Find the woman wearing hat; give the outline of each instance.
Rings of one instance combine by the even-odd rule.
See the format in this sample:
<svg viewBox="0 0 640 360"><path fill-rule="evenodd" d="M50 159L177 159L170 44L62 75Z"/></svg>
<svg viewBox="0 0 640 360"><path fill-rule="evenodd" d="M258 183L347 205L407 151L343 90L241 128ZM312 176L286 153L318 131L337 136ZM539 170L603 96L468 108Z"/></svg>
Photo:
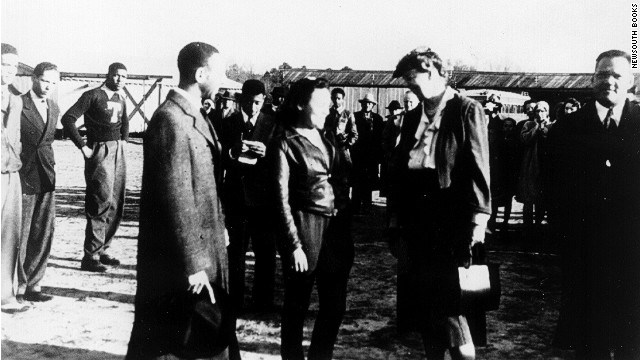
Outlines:
<svg viewBox="0 0 640 360"><path fill-rule="evenodd" d="M482 105L447 86L447 77L440 56L430 49L414 49L399 61L393 77L402 77L422 102L404 117L398 149L398 165L395 170L398 174L399 189L397 207L390 226L390 234L404 237L408 244L409 264L415 285L414 298L414 310L428 359L443 359L445 351L449 351L452 359L475 359L475 349L467 317L459 305L458 266L469 267L472 245L483 241L487 221L491 211L489 181L489 158L487 124Z"/></svg>

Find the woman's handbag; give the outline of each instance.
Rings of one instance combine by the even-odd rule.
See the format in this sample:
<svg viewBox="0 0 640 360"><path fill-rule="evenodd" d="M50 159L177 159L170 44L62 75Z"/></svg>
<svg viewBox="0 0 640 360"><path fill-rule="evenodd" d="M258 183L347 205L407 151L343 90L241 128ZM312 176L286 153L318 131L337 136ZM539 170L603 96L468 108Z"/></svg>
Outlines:
<svg viewBox="0 0 640 360"><path fill-rule="evenodd" d="M479 243L475 245L472 251L472 264L469 268L459 267L458 270L460 293L460 305L462 309L491 311L498 309L500 301L501 291L499 269L499 265L487 262L484 250L484 245Z"/></svg>

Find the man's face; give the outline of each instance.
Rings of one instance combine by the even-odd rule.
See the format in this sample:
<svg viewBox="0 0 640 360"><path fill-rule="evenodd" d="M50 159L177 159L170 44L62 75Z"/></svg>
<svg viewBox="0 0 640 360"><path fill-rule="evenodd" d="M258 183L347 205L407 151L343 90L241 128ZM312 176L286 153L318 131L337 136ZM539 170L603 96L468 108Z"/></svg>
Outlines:
<svg viewBox="0 0 640 360"><path fill-rule="evenodd" d="M2 66L1 75L1 81L2 85L7 85L12 83L15 79L17 73L18 67L18 56L15 54L2 54L1 57Z"/></svg>
<svg viewBox="0 0 640 360"><path fill-rule="evenodd" d="M60 78L58 71L54 70L46 70L41 76L37 77L33 77L33 84L32 88L34 92L38 97L43 98L49 98L57 86Z"/></svg>
<svg viewBox="0 0 640 360"><path fill-rule="evenodd" d="M535 110L536 104L534 103L529 103L525 106L524 111L527 116L528 116L529 120L533 120L535 116Z"/></svg>
<svg viewBox="0 0 640 360"><path fill-rule="evenodd" d="M626 100L628 90L633 86L633 77L631 70L630 64L624 57L615 57L613 58L603 58L597 63L594 74L592 78L592 87L597 101L602 105L606 107L610 107L622 103Z"/></svg>
<svg viewBox="0 0 640 360"><path fill-rule="evenodd" d="M220 84L220 79L222 79L224 75L224 71L223 62L219 58L219 54L213 53L207 61L207 65L199 69L196 74L196 80L199 85L203 98L212 98L212 96L218 92Z"/></svg>
<svg viewBox="0 0 640 360"><path fill-rule="evenodd" d="M409 93L405 95L404 102L404 106L406 111L408 111L412 110L418 105L419 101L417 96L413 93Z"/></svg>
<svg viewBox="0 0 640 360"><path fill-rule="evenodd" d="M331 96L331 100L335 109L341 109L344 105L345 104L344 97L341 93L335 93Z"/></svg>
<svg viewBox="0 0 640 360"><path fill-rule="evenodd" d="M223 99L222 104L222 108L226 110L227 109L231 108L232 106L233 101L228 99Z"/></svg>
<svg viewBox="0 0 640 360"><path fill-rule="evenodd" d="M242 105L242 109L249 117L253 117L257 115L260 111L263 105L265 98L265 94L259 94L252 97L246 98L243 101Z"/></svg>
<svg viewBox="0 0 640 360"><path fill-rule="evenodd" d="M125 81L127 78L127 70L122 69L118 69L114 72L107 74L106 84L109 89L113 91L119 91L123 89L125 85Z"/></svg>
<svg viewBox="0 0 640 360"><path fill-rule="evenodd" d="M516 124L514 121L504 121L503 124L503 130L505 133L509 133L515 130Z"/></svg>
<svg viewBox="0 0 640 360"><path fill-rule="evenodd" d="M284 97L280 96L274 96L272 101L272 105L276 106L280 106L284 101Z"/></svg>
<svg viewBox="0 0 640 360"><path fill-rule="evenodd" d="M539 122L543 122L547 120L549 117L549 111L547 107L541 104L537 105L534 112L535 114L535 120Z"/></svg>
<svg viewBox="0 0 640 360"><path fill-rule="evenodd" d="M568 115L578 110L576 106L574 104L570 103L566 103L563 108L564 115Z"/></svg>
<svg viewBox="0 0 640 360"><path fill-rule="evenodd" d="M442 94L446 87L446 78L440 75L437 69L432 64L426 64L424 71L411 70L403 77L409 88L421 99L430 99L435 98Z"/></svg>
<svg viewBox="0 0 640 360"><path fill-rule="evenodd" d="M396 116L402 113L402 109L393 109L389 112L391 112L391 115Z"/></svg>
<svg viewBox="0 0 640 360"><path fill-rule="evenodd" d="M367 101L365 101L361 102L362 111L366 112L370 112L373 110L374 104L374 103Z"/></svg>

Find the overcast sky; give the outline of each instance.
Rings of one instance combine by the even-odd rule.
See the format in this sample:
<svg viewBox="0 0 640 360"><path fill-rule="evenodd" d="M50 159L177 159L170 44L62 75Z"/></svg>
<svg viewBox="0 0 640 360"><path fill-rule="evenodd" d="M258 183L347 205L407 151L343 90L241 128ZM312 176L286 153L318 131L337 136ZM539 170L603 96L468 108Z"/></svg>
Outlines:
<svg viewBox="0 0 640 360"><path fill-rule="evenodd" d="M344 65L354 69L392 70L401 56L418 45L429 45L444 58L457 60L486 69L489 64L508 64L513 70L547 72L591 72L598 53L613 48L631 51L631 11L633 0L581 0L545 1L487 0L481 1L371 0L349 1L327 0L266 1L218 0L178 1L156 0L1 0L1 39L17 47L23 62L32 66L42 61L55 62L62 71L104 73L111 62L125 62L131 74L148 74L177 75L176 56L181 47L192 41L205 41L215 46L226 56L229 63L237 63L261 73L286 61L294 67L341 69Z"/></svg>

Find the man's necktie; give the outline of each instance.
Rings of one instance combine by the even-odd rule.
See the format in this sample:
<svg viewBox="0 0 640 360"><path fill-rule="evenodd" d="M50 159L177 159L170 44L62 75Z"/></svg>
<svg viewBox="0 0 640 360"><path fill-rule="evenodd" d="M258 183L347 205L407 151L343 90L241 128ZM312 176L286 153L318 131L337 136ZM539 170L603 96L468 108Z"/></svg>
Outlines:
<svg viewBox="0 0 640 360"><path fill-rule="evenodd" d="M250 136L252 133L254 128L254 124L249 120L248 119L245 123L245 134L247 135L246 137Z"/></svg>
<svg viewBox="0 0 640 360"><path fill-rule="evenodd" d="M617 128L616 122L615 121L612 117L613 113L613 108L609 108L609 109L605 118L603 122L604 128L609 132L615 131Z"/></svg>

